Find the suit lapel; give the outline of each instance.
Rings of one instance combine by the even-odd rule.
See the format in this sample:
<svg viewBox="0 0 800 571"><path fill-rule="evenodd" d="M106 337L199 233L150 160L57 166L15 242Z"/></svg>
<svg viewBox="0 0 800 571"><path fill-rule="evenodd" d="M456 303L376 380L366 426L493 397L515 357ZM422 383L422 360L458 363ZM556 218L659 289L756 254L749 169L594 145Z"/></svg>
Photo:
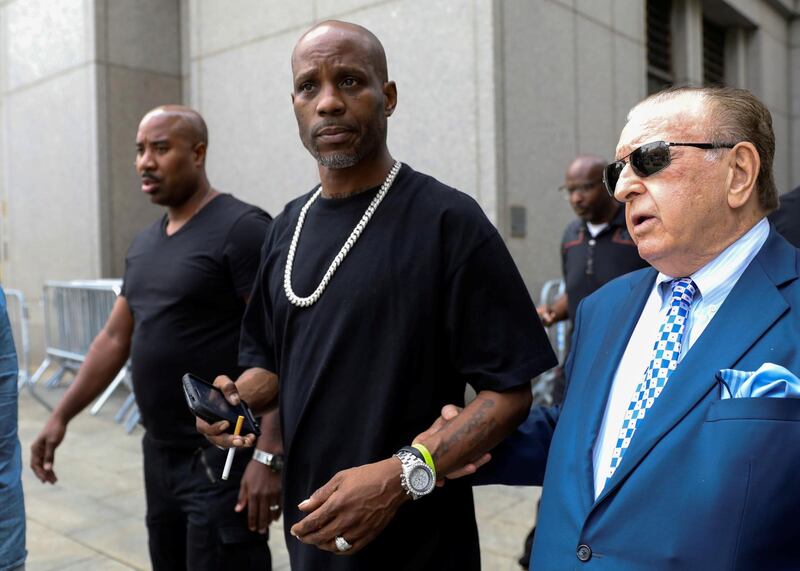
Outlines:
<svg viewBox="0 0 800 571"><path fill-rule="evenodd" d="M607 327L605 335L600 344L589 373L591 377L585 381L581 394L581 412L579 417L586 425L578 429L576 447L580 458L579 463L583 481L582 494L585 510L589 509L594 501L593 449L604 414L611 385L619 363L644 306L652 289L656 274L656 270L650 270L637 282L632 282L629 294L621 302L606 313Z"/></svg>
<svg viewBox="0 0 800 571"><path fill-rule="evenodd" d="M639 427L620 465L596 501L596 506L623 482L649 452L716 384L716 374L719 369L732 367L776 320L788 310L788 304L775 286L797 275L795 264L796 251L773 232L759 254L747 268L703 333L689 351L671 376L664 390L647 414L644 423Z"/></svg>

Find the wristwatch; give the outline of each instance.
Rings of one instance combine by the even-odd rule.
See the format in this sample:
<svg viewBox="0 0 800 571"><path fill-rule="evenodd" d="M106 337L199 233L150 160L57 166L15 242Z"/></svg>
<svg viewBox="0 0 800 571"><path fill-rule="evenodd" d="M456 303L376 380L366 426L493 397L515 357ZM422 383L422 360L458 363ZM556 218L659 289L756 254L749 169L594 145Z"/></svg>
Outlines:
<svg viewBox="0 0 800 571"><path fill-rule="evenodd" d="M399 450L395 455L401 461L401 486L412 499L416 500L432 492L436 483L435 475L432 469L421 459L404 447Z"/></svg>
<svg viewBox="0 0 800 571"><path fill-rule="evenodd" d="M283 467L283 456L279 454L274 454L258 449L254 449L253 455L252 459L270 468L274 472L280 472Z"/></svg>

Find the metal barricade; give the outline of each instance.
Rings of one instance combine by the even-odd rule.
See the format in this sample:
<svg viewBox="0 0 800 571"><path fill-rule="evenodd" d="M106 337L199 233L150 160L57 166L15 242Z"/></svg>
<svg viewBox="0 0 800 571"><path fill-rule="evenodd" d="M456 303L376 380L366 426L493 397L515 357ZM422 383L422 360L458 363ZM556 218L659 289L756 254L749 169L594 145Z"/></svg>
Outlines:
<svg viewBox="0 0 800 571"><path fill-rule="evenodd" d="M561 368L566 358L568 351L568 321L561 321L546 328L546 332L558 359L559 366L544 373L533 383L532 388L534 403L547 406L554 404L556 382L559 376L563 374ZM565 285L562 279L554 279L545 282L540 295L539 306L551 304L565 293Z"/></svg>
<svg viewBox="0 0 800 571"><path fill-rule="evenodd" d="M14 289L6 289L7 310L18 359L18 388L21 388L27 382L30 377L30 345L28 325L29 315L27 306L24 295L20 290Z"/></svg>
<svg viewBox="0 0 800 571"><path fill-rule="evenodd" d="M35 392L35 386L55 362L58 367L44 383L47 387L55 387L66 373L74 374L83 362L93 340L104 326L121 290L121 280L114 279L96 280L48 281L43 285L42 301L44 309L44 328L45 358L30 378L24 383L34 397L48 407L52 407ZM127 416L126 427L130 433L138 421L138 413L133 396L128 364L126 364L90 409L91 414L97 414L108 399L122 384L131 392L117 415L117 421L122 422Z"/></svg>

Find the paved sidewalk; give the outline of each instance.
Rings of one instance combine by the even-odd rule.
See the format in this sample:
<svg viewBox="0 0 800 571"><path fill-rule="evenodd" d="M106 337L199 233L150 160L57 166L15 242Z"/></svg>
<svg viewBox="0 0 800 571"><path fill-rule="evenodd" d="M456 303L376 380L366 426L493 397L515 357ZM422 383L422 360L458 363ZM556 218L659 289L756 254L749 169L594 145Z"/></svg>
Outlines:
<svg viewBox="0 0 800 571"><path fill-rule="evenodd" d="M130 437L112 418L122 401L113 398L95 418L85 411L70 424L66 439L56 453L55 469L59 480L54 486L40 484L29 468L30 444L47 419L47 411L24 391L20 398L20 435L23 447L24 479L28 529L27 535L29 555L26 571L76 570L91 571L146 570L149 566L144 518L145 511L140 443L142 431L139 427ZM498 487L477 488L475 497L481 541L483 569L487 571L520 571L516 561L532 520L539 489ZM274 571L284 571L290 568L281 529L273 525L270 542ZM48 402L55 402L60 391L42 391Z"/></svg>

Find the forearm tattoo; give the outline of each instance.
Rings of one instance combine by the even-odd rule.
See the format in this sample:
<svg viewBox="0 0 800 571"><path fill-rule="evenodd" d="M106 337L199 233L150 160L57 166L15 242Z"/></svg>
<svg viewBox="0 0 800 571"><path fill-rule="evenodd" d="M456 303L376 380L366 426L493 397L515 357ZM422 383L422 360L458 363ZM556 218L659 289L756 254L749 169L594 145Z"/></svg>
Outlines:
<svg viewBox="0 0 800 571"><path fill-rule="evenodd" d="M435 454L435 462L444 457L452 450L466 446L466 450L462 450L462 454L471 453L480 448L491 436L497 426L497 422L493 414L490 414L496 403L492 398L485 397L480 399L479 407L473 411L469 411L469 419L453 433L443 439Z"/></svg>

